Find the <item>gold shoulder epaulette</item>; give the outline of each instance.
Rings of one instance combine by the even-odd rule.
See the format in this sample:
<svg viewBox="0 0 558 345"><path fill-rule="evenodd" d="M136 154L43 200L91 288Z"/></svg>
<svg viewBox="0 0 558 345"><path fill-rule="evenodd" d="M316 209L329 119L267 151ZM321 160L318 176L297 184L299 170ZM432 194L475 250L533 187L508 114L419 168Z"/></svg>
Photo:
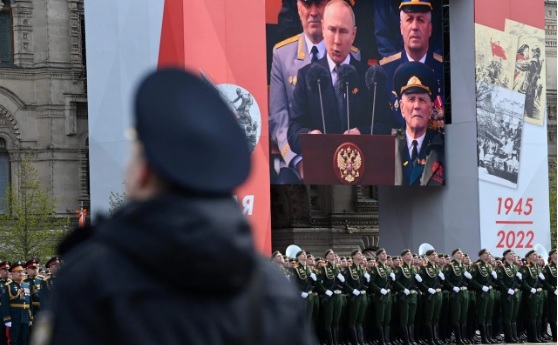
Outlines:
<svg viewBox="0 0 558 345"><path fill-rule="evenodd" d="M437 61L441 63L443 63L443 58L440 54L436 53L433 53L433 58Z"/></svg>
<svg viewBox="0 0 558 345"><path fill-rule="evenodd" d="M297 41L299 38L300 34L296 34L298 35L293 36L282 41L278 43L274 46L274 49L279 48L293 42Z"/></svg>
<svg viewBox="0 0 558 345"><path fill-rule="evenodd" d="M384 65L386 64L400 59L401 57L401 52L400 52L398 53L397 53L387 57L382 58L379 63L380 65Z"/></svg>
<svg viewBox="0 0 558 345"><path fill-rule="evenodd" d="M359 48L355 47L356 46L351 46L351 52L356 53L360 52L359 51Z"/></svg>
<svg viewBox="0 0 558 345"><path fill-rule="evenodd" d="M293 266L293 268L297 268L300 266L297 264Z"/></svg>
<svg viewBox="0 0 558 345"><path fill-rule="evenodd" d="M428 266L428 263L424 263L423 266L426 267Z"/></svg>

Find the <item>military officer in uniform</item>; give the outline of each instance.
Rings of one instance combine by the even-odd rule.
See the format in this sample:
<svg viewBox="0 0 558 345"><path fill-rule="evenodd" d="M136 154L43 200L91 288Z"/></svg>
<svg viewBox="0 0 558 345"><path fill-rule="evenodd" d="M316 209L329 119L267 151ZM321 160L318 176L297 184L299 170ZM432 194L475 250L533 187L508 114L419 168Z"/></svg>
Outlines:
<svg viewBox="0 0 558 345"><path fill-rule="evenodd" d="M41 305L45 305L48 300L49 295L55 284L57 274L60 268L60 258L57 256L51 258L46 262L45 266L50 272L50 276L43 280L43 285L40 290L39 297L39 301Z"/></svg>
<svg viewBox="0 0 558 345"><path fill-rule="evenodd" d="M10 265L11 265L9 261L1 261L0 264L0 290L8 283L12 280L8 278L9 276L9 272L8 272ZM6 327L4 323L0 326L0 345L6 345L8 344L8 340L7 336ZM1 306L1 301L0 304Z"/></svg>
<svg viewBox="0 0 558 345"><path fill-rule="evenodd" d="M466 271L462 262L463 258L463 252L458 248L452 251L453 260L444 267L445 285L451 295L450 298L451 313L450 318L451 323L455 331L455 338L456 344L465 344L464 337L466 337L466 329L468 305L469 301L467 282L467 275L472 278L472 276Z"/></svg>
<svg viewBox="0 0 558 345"><path fill-rule="evenodd" d="M556 249L552 249L549 253L549 257L547 265L543 268L543 273L545 277L544 286L547 291L548 297L547 303L549 311L549 322L552 334L552 341L556 343L557 341L557 296L558 292L557 287L557 254Z"/></svg>
<svg viewBox="0 0 558 345"><path fill-rule="evenodd" d="M399 304L399 324L401 331L401 337L403 341L403 345L408 345L415 344L415 338L414 325L417 306L417 294L418 290L415 281L415 276L418 272L413 265L413 257L410 249L406 249L401 252L402 263L399 267L395 267L395 274L396 278L394 285L400 297Z"/></svg>
<svg viewBox="0 0 558 345"><path fill-rule="evenodd" d="M9 329L10 344L15 345L26 345L28 341L31 322L33 318L31 312L31 288L28 283L23 281L24 262L18 261L10 266L9 270L12 274L12 281L2 287L1 300L1 308L4 325Z"/></svg>
<svg viewBox="0 0 558 345"><path fill-rule="evenodd" d="M492 313L494 301L493 288L493 280L497 279L497 274L488 263L490 253L485 249L481 249L479 252L480 259L472 265L471 272L472 275L471 284L475 289L476 295L477 320L480 328L482 342L485 343L489 342L492 343L495 341L492 337Z"/></svg>
<svg viewBox="0 0 558 345"><path fill-rule="evenodd" d="M322 305L320 309L323 311L323 316L325 337L329 345L337 344L339 340L339 323L341 311L341 295L345 285L345 278L341 273L339 268L335 262L335 254L332 249L328 249L325 253L326 262L321 266L317 287L321 293Z"/></svg>
<svg viewBox="0 0 558 345"><path fill-rule="evenodd" d="M407 62L399 67L395 73L394 80L395 91L400 99L399 103L406 125L398 131L396 142L395 177L395 185L417 186L421 185L445 185L445 159L444 136L440 133L428 128L428 121L432 113L432 102L436 95L435 77L430 69L423 64L416 62Z"/></svg>
<svg viewBox="0 0 558 345"><path fill-rule="evenodd" d="M521 283L520 277L522 277L521 273L518 274L518 271L514 263L515 253L510 249L508 249L503 252L503 257L504 261L502 265L497 268L498 286L502 294L502 312L504 329L505 341L508 343L518 343L516 318L517 318L516 308L521 301L519 291L520 291Z"/></svg>
<svg viewBox="0 0 558 345"><path fill-rule="evenodd" d="M367 305L367 284L370 280L370 276L362 265L363 256L360 249L356 249L351 252L351 255L353 262L347 266L345 273L346 285L346 290L348 294L348 311L347 326L351 343L355 345L364 345L364 334L362 325Z"/></svg>
<svg viewBox="0 0 558 345"><path fill-rule="evenodd" d="M378 331L379 341L380 345L390 343L390 325L391 319L392 297L391 293L393 281L395 280L395 274L386 264L387 258L387 254L384 248L380 248L376 252L377 261L371 272L370 288L375 295L374 302L376 327Z"/></svg>
<svg viewBox="0 0 558 345"><path fill-rule="evenodd" d="M38 276L38 265L39 263L37 259L31 259L25 263L24 267L27 273L27 277L24 281L30 285L31 289L31 293L32 307L31 306L32 315L35 316L40 310L40 293L43 283L43 279Z"/></svg>
<svg viewBox="0 0 558 345"><path fill-rule="evenodd" d="M443 59L441 55L432 51L429 46L429 40L432 33L432 6L429 0L402 0L400 6L400 28L404 47L400 52L384 58L379 62L386 72L388 79L388 91L393 90L391 82L398 67L402 64L411 61L416 61L424 64L434 71L435 81L434 88L438 97L433 97L439 109L443 104L443 91L440 86L443 81ZM399 112L399 105L394 95L390 95L390 102L393 108L392 114L393 128L401 128L405 123L404 119Z"/></svg>
<svg viewBox="0 0 558 345"><path fill-rule="evenodd" d="M301 298L306 301L306 308L308 317L311 322L314 317L314 285L317 280L316 274L312 272L310 268L307 264L307 255L305 251L301 249L296 255L297 263L293 266L291 275L299 290L301 294Z"/></svg>
<svg viewBox="0 0 558 345"><path fill-rule="evenodd" d="M537 251L533 250L530 250L525 257L528 263L520 268L520 272L522 275L522 285L524 301L528 307L528 317L529 323L527 326L528 341L537 343L544 342L540 337L538 323L538 321L542 313L542 297L543 291L540 284L543 279L544 281L544 276L537 263L538 259Z"/></svg>
<svg viewBox="0 0 558 345"><path fill-rule="evenodd" d="M430 345L437 345L441 344L438 327L442 300L442 288L445 277L443 273L436 263L437 261L437 255L436 250L432 249L425 252L427 260L421 268L419 273L419 277L416 278L418 284L425 295L424 314L424 324Z"/></svg>

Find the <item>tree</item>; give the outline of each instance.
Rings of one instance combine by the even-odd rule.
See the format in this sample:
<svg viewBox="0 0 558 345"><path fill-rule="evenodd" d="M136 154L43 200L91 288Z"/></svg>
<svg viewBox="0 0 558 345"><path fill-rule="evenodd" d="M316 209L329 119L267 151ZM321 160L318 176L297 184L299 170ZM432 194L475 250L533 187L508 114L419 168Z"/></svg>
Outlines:
<svg viewBox="0 0 558 345"><path fill-rule="evenodd" d="M125 192L121 193L116 192L116 193L111 191L111 195L109 197L109 215L112 216L122 207L124 206L127 201L127 196Z"/></svg>
<svg viewBox="0 0 558 345"><path fill-rule="evenodd" d="M4 201L6 211L5 215L0 216L0 235L3 240L3 248L0 249L1 257L11 260L27 260L32 257L47 258L55 255L57 243L66 232L69 226L69 219L56 218L55 209L55 200L52 199L48 190L42 187L38 177L37 170L32 164L30 155L25 155L20 165L18 177L20 183L16 186L10 185L7 189Z"/></svg>

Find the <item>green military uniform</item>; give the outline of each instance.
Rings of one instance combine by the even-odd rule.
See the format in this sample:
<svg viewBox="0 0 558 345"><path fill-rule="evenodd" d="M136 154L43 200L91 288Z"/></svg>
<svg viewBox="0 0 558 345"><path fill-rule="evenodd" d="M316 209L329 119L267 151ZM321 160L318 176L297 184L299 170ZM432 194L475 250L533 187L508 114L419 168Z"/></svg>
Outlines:
<svg viewBox="0 0 558 345"><path fill-rule="evenodd" d="M518 307L521 302L521 294L519 293L521 283L517 274L518 271L516 267L513 263L504 262L502 266L498 267L497 271L498 279L498 286L501 292L502 298L502 314L504 327L505 341L508 342L518 342L517 333L517 325L516 321L517 317ZM505 250L504 256L508 253Z"/></svg>
<svg viewBox="0 0 558 345"><path fill-rule="evenodd" d="M465 268L463 264L454 259L449 264L444 267L445 285L447 287L450 294L450 301L451 311L450 320L455 330L456 344L464 344L463 338L466 334L467 315L468 309L469 297L467 285L467 280L465 276Z"/></svg>
<svg viewBox="0 0 558 345"><path fill-rule="evenodd" d="M544 286L548 294L548 298L547 302L549 311L549 323L551 328L552 334L553 342L557 341L557 278L557 265L554 261L550 261L544 268L543 273L545 277ZM556 250L552 250L549 255L551 255Z"/></svg>
<svg viewBox="0 0 558 345"><path fill-rule="evenodd" d="M470 282L476 293L476 315L479 325L481 333L482 342L492 342L491 333L492 312L494 300L493 287L492 278L493 280L492 267L482 260L479 260L472 265L471 270L472 278Z"/></svg>
<svg viewBox="0 0 558 345"><path fill-rule="evenodd" d="M389 336L391 316L391 285L392 281L391 274L393 273L391 269L379 261L371 271L370 288L374 295L375 317L376 327L378 328L380 343L389 342Z"/></svg>
<svg viewBox="0 0 558 345"><path fill-rule="evenodd" d="M409 265L404 262L401 266L395 268L395 273L396 279L394 284L399 296L399 323L401 330L404 344L408 344L414 342L414 326L417 307L417 302L418 290L415 283L415 275L418 273L412 264Z"/></svg>
<svg viewBox="0 0 558 345"><path fill-rule="evenodd" d="M345 271L346 285L346 290L348 294L348 315L347 322L350 338L352 343L364 343L364 336L362 324L367 306L367 279L365 275L370 279L370 275L366 271L360 264L349 264Z"/></svg>
<svg viewBox="0 0 558 345"><path fill-rule="evenodd" d="M305 299L306 305L307 314L310 321L312 321L314 317L314 300L316 297L314 293L314 284L317 279L317 277L307 266L303 264L299 262L293 266L292 271L292 277L291 281L295 283L298 289L301 293L301 297Z"/></svg>
<svg viewBox="0 0 558 345"><path fill-rule="evenodd" d="M423 322L426 332L431 343L437 343L439 338L438 331L438 325L441 308L442 298L441 288L442 284L440 276L441 270L437 265L429 261L421 267L419 274L422 281L418 281L419 286L425 295L424 300Z"/></svg>
<svg viewBox="0 0 558 345"><path fill-rule="evenodd" d="M342 296L341 296L344 283L338 276L341 276L339 267L335 264L327 262L321 267L318 282L315 287L320 291L322 303L321 308L323 312L323 328L329 343L333 343L339 336L339 323L341 311Z"/></svg>
<svg viewBox="0 0 558 345"><path fill-rule="evenodd" d="M522 287L524 294L524 299L528 307L529 319L530 322L528 326L528 341L533 342L539 342L541 341L537 333L539 328L538 325L538 321L542 314L542 307L543 299L542 295L543 291L539 284L540 276L542 272L536 263L528 263L520 268L520 272L522 275ZM534 252L532 250L528 253Z"/></svg>

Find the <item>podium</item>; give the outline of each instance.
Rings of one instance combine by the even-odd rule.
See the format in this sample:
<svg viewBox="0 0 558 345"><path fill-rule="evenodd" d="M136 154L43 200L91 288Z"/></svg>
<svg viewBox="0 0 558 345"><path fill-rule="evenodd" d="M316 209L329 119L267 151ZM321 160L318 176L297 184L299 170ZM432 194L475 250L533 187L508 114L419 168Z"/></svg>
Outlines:
<svg viewBox="0 0 558 345"><path fill-rule="evenodd" d="M349 135L327 134L300 134L303 163L304 184L331 185L394 185L395 179L395 161L396 137L392 135Z"/></svg>

